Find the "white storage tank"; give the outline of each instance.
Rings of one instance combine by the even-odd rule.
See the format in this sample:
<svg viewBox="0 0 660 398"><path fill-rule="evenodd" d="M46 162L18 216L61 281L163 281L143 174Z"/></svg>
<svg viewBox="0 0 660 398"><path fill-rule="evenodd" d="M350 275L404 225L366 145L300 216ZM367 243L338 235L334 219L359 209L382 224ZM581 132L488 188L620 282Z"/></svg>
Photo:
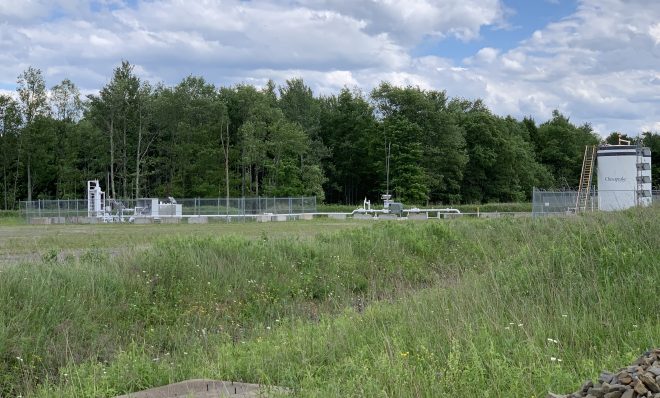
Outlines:
<svg viewBox="0 0 660 398"><path fill-rule="evenodd" d="M607 211L627 209L638 205L647 206L652 203L651 170L651 152L649 148L632 145L602 145L598 147L597 157L598 189L598 201L599 209Z"/></svg>

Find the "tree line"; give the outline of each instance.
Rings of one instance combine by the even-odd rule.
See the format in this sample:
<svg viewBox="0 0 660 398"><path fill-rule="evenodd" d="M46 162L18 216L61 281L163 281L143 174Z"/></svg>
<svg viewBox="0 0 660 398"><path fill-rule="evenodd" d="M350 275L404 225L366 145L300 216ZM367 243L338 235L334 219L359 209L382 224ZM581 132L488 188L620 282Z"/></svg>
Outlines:
<svg viewBox="0 0 660 398"><path fill-rule="evenodd" d="M482 101L448 97L444 91L424 90L417 87L400 87L384 82L367 94L346 88L335 95L316 96L302 79L292 79L278 87L271 80L262 89L246 84L218 88L201 77L189 76L175 86L153 85L137 76L131 64L124 60L100 92L83 98L74 83L67 79L47 90L41 70L30 67L17 78L16 96L0 95L0 206L5 209L16 208L19 200L85 198L86 180L99 179L111 198L167 197L284 196L314 195L328 203L358 204L364 198L377 199L387 188L386 163L389 159L389 188L399 200L410 203L474 203L528 200L532 187L565 188L577 186L585 147L601 141L588 124L577 126L558 111L540 125L528 117L522 120L494 115ZM648 132L641 135L656 157L660 152L660 135ZM617 140L614 132L606 140ZM655 172L654 186L660 185Z"/></svg>

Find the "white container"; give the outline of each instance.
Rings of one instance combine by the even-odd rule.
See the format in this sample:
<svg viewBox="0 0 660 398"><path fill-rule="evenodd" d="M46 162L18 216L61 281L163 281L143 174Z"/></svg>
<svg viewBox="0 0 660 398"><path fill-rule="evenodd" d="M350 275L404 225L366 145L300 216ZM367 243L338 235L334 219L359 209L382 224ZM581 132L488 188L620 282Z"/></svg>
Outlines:
<svg viewBox="0 0 660 398"><path fill-rule="evenodd" d="M621 210L636 206L639 200L640 205L647 206L651 204L651 153L649 148L641 148L631 145L600 145L597 153L598 189L598 205L600 210L608 211Z"/></svg>

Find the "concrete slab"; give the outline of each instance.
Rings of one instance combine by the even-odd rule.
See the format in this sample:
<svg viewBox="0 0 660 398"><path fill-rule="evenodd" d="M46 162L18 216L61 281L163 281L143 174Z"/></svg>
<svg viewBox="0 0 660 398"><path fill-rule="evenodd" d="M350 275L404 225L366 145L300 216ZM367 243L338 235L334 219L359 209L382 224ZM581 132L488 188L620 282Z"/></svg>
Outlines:
<svg viewBox="0 0 660 398"><path fill-rule="evenodd" d="M272 215L270 214L261 214L256 216L256 221L259 222L270 222L272 218Z"/></svg>
<svg viewBox="0 0 660 398"><path fill-rule="evenodd" d="M408 213L408 219L413 220L427 220L428 218L428 214L426 213Z"/></svg>
<svg viewBox="0 0 660 398"><path fill-rule="evenodd" d="M199 216L195 217L189 217L188 220L188 224L207 224L208 222L208 217L204 216Z"/></svg>
<svg viewBox="0 0 660 398"><path fill-rule="evenodd" d="M328 218L333 219L341 220L345 220L346 218L346 214L328 214Z"/></svg>
<svg viewBox="0 0 660 398"><path fill-rule="evenodd" d="M34 218L30 218L29 223L35 225L47 225L51 224L51 218L47 217L32 217Z"/></svg>
<svg viewBox="0 0 660 398"><path fill-rule="evenodd" d="M368 220L373 220L374 218L374 216L369 214L363 214L357 213L353 215L354 220L355 219Z"/></svg>
<svg viewBox="0 0 660 398"><path fill-rule="evenodd" d="M192 398L217 398L234 397L247 398L273 396L273 395L280 396L287 394L287 389L279 387L272 387L255 384L241 383L226 381L218 381L202 379L194 379L129 394L118 396L115 398L179 398L183 397Z"/></svg>
<svg viewBox="0 0 660 398"><path fill-rule="evenodd" d="M379 214L378 217L379 220L395 220L398 218L397 215L393 214Z"/></svg>
<svg viewBox="0 0 660 398"><path fill-rule="evenodd" d="M304 220L313 220L313 214L309 213L304 213L302 214L301 215L301 219Z"/></svg>
<svg viewBox="0 0 660 398"><path fill-rule="evenodd" d="M161 223L164 224L178 224L181 222L181 218L177 217L162 217L161 219Z"/></svg>
<svg viewBox="0 0 660 398"><path fill-rule="evenodd" d="M282 214L278 214L278 215L273 216L273 220L276 221L280 222L287 221L287 215Z"/></svg>
<svg viewBox="0 0 660 398"><path fill-rule="evenodd" d="M153 222L152 218L140 217L138 217L134 219L134 224L139 224L141 225L146 224L150 224Z"/></svg>

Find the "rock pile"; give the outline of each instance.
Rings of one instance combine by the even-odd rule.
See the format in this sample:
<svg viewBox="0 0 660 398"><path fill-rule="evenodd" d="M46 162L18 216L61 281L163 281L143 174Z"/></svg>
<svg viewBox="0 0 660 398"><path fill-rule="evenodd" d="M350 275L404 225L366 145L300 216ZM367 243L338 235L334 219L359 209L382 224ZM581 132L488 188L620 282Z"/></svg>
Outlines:
<svg viewBox="0 0 660 398"><path fill-rule="evenodd" d="M631 365L621 369L616 373L605 372L601 373L596 383L588 381L583 384L579 391L565 395L561 395L549 393L547 398L644 398L660 398L660 349L653 349L645 353Z"/></svg>

